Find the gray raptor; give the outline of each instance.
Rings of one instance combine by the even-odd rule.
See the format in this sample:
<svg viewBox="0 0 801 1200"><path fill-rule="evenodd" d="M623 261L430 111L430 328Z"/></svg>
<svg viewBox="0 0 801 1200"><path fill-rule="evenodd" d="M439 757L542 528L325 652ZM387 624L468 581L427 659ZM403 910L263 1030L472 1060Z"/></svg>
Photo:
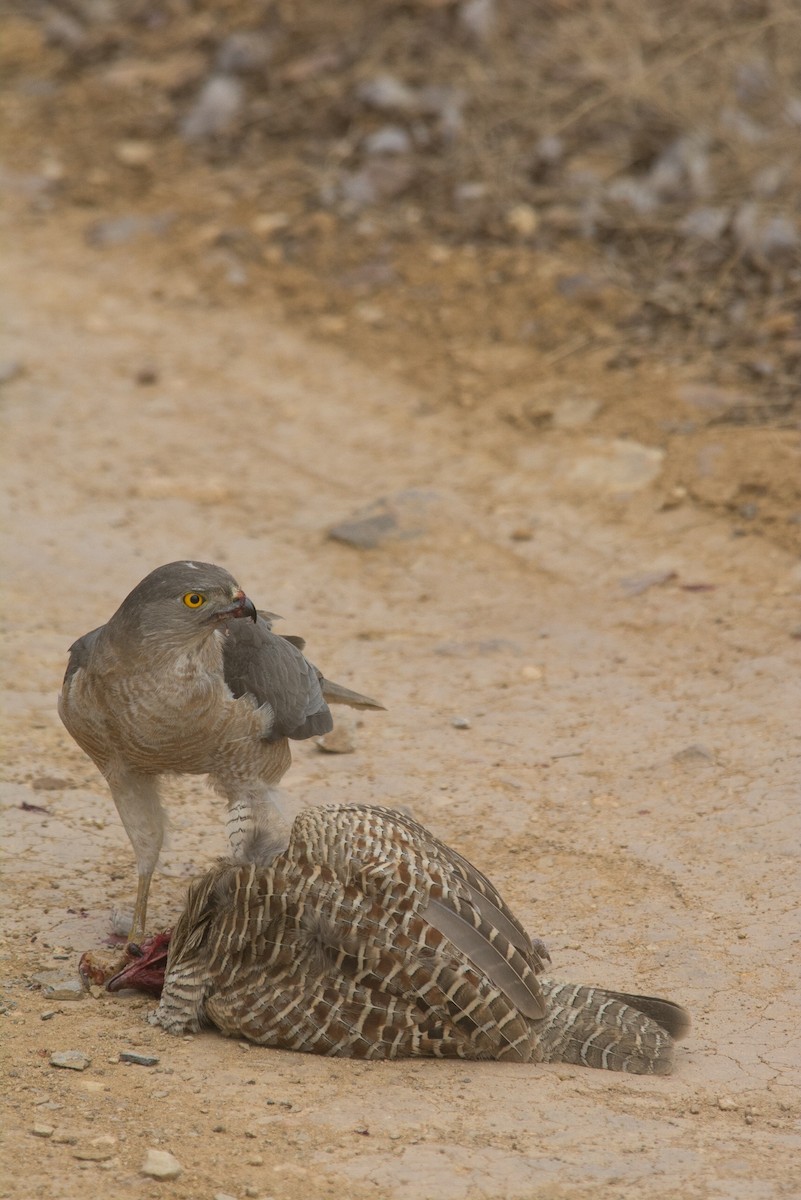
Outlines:
<svg viewBox="0 0 801 1200"><path fill-rule="evenodd" d="M103 773L137 858L138 888L130 938L137 943L145 933L149 887L163 841L165 821L159 789L160 776L171 774L205 774L228 803L227 830L234 860L239 858L246 840L257 833L279 832L273 791L291 764L289 739L305 739L333 729L328 701L379 710L379 703L329 681L303 656L303 640L272 633L269 614L260 614L227 570L205 562L178 561L157 568L138 584L107 623L72 644L58 709L65 727Z"/></svg>

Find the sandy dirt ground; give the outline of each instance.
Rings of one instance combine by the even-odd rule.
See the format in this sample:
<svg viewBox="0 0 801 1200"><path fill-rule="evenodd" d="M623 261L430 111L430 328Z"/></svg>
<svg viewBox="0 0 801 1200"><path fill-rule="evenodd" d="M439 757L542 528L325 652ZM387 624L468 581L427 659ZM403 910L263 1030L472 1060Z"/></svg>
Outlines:
<svg viewBox="0 0 801 1200"><path fill-rule="evenodd" d="M473 435L458 413L430 410L424 393L276 321L261 304L205 304L173 287L139 244L97 255L69 216L39 227L4 224L2 359L22 368L3 387L5 525L3 818L5 850L1 1020L5 1082L3 1198L133 1196L458 1200L634 1196L763 1200L799 1195L801 1176L799 881L799 565L785 549L760 538L734 536L725 521L688 503L663 504L658 451L576 429L526 439L508 423ZM129 589L154 565L187 555L224 563L259 605L279 612L330 677L383 699L388 711L353 721L354 753L337 757L300 743L285 786L298 805L342 800L402 804L494 878L529 929L548 940L557 976L669 996L689 1006L695 1023L671 1079L637 1079L569 1067L422 1062L364 1065L250 1048L209 1033L176 1041L146 1024L146 998L46 999L31 977L44 970L74 973L79 953L107 937L111 907L132 902L133 857L101 779L59 724L55 702L70 641L106 619ZM151 893L153 927L172 923L188 879L224 849L221 806L198 779L170 787L171 838ZM326 530L382 500L396 527L372 549L331 540ZM171 1150L184 1168L176 1181L157 1182L139 1173L148 1147ZM78 1050L92 1061L82 1073L50 1066L51 1053ZM119 1061L130 1049L159 1057L150 1068Z"/></svg>

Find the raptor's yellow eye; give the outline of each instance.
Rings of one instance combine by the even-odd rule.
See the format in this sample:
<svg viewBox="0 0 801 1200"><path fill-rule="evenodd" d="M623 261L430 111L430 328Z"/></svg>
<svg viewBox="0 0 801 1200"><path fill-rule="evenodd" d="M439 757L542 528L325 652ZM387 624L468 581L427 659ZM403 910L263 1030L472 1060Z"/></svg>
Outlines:
<svg viewBox="0 0 801 1200"><path fill-rule="evenodd" d="M202 606L205 602L205 596L195 592L185 593L183 597L183 603L188 607L192 609L196 609Z"/></svg>

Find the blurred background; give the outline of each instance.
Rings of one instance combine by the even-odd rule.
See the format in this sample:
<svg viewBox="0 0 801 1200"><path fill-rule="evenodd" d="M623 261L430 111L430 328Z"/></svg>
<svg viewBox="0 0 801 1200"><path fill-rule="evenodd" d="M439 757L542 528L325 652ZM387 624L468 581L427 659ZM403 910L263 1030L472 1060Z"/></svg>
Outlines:
<svg viewBox="0 0 801 1200"><path fill-rule="evenodd" d="M801 223L801 12L795 0L595 0L157 0L28 0L2 8L0 190L33 224L71 213L94 253L154 254L186 306L253 303L422 388L432 411L447 408L473 431L511 424L523 438L566 429L641 440L666 452L661 481L666 503L692 502L726 515L743 532L761 531L788 548L801 545Z"/></svg>

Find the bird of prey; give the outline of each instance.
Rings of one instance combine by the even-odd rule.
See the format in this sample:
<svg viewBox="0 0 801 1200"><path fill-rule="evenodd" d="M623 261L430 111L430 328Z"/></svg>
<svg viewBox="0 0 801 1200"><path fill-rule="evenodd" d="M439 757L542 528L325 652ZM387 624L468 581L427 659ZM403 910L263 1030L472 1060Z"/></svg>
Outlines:
<svg viewBox="0 0 801 1200"><path fill-rule="evenodd" d="M130 937L136 943L144 937L150 881L161 851L165 823L158 781L168 774L206 774L228 805L227 830L234 860L248 837L260 831L281 840L285 838L275 815L275 788L290 765L289 739L305 739L333 729L328 702L341 702L357 708L382 709L379 703L329 681L303 656L303 640L273 634L269 614L260 614L227 570L205 562L177 561L152 570L129 594L108 622L73 643L59 701L59 714L68 731L104 775L136 856L138 888Z"/></svg>
<svg viewBox="0 0 801 1200"><path fill-rule="evenodd" d="M287 847L279 852L258 837L249 839L238 863L222 861L190 886L185 907L172 933L156 935L108 986L114 991L136 986L161 996L151 1022L176 1035L212 1025L224 1034L267 1046L354 1058L389 1059L422 1055L529 1062L564 1062L641 1074L669 1074L674 1060L674 1044L689 1028L689 1014L671 1001L558 982L542 974L549 956L542 940L530 938L487 877L405 814L385 808L353 805L308 809L295 818Z"/></svg>

